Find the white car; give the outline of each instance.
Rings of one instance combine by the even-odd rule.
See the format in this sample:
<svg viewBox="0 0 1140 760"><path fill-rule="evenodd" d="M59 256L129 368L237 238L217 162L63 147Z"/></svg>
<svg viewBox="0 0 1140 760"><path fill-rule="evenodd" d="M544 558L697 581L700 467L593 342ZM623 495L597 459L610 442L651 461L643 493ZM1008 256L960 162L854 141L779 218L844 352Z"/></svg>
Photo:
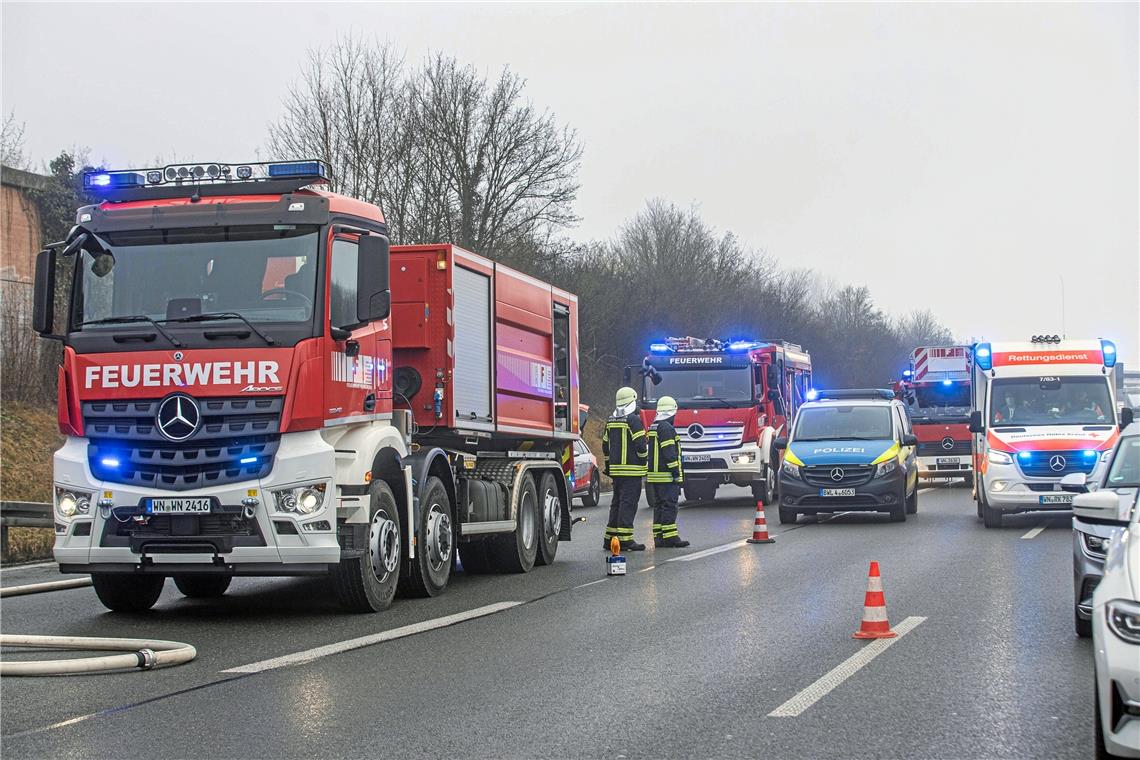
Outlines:
<svg viewBox="0 0 1140 760"><path fill-rule="evenodd" d="M1128 527L1113 538L1106 555L1104 576L1093 595L1092 613L1095 666L1096 728L1096 758L1140 758L1140 510L1135 510Z"/></svg>

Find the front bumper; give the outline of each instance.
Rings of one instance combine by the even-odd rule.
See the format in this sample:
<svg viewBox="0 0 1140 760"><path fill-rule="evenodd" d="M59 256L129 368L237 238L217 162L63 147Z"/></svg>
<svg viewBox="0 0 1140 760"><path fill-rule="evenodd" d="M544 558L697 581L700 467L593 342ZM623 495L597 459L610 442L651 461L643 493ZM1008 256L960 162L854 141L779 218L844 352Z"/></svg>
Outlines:
<svg viewBox="0 0 1140 760"><path fill-rule="evenodd" d="M854 486L855 496L821 496L822 488L791 477L782 472L779 477L779 503L781 507L807 514L836 511L888 511L901 506L900 497L904 490L905 474L901 467L885 477L873 478L861 485Z"/></svg>
<svg viewBox="0 0 1140 760"><path fill-rule="evenodd" d="M1104 574L1105 555L1092 552L1087 545L1085 536L1093 536L1108 540L1121 530L1122 526L1089 523L1074 517L1072 522L1073 528L1073 577L1075 614L1083 620L1090 620L1092 611L1092 595Z"/></svg>
<svg viewBox="0 0 1140 760"><path fill-rule="evenodd" d="M1071 503L1075 494L1061 491L1060 478L1025 477L1016 464L1004 465L988 462L982 480L985 488L987 504L992 508L1008 514L1032 511L1071 511ZM1090 481L1097 480L1099 465L1087 476Z"/></svg>
<svg viewBox="0 0 1140 760"><path fill-rule="evenodd" d="M968 477L973 471L971 455L929 456L921 456L917 458L919 479L929 479L953 477Z"/></svg>
<svg viewBox="0 0 1140 760"><path fill-rule="evenodd" d="M767 470L767 456L756 443L745 443L738 447L730 449L705 450L692 452L682 450L682 465L686 481L714 480L719 483L732 483L738 485L747 485L753 482L765 480ZM695 457L703 458L707 457L707 461L695 461Z"/></svg>
<svg viewBox="0 0 1140 760"><path fill-rule="evenodd" d="M1105 606L1102 604L1093 608L1094 649L1097 689L1096 697L1100 705L1102 726L1106 747L1113 755L1131 758L1140 758L1140 715L1131 714L1126 705L1129 701L1134 705L1140 705L1140 646L1123 641L1113 633L1106 622Z"/></svg>
<svg viewBox="0 0 1140 760"><path fill-rule="evenodd" d="M144 572L158 574L211 572L258 575L290 575L322 572L341 559L336 527L337 499L331 476L335 471L334 452L317 431L282 434L271 472L265 478L199 490L174 492L105 482L94 478L87 461L87 439L70 437L54 457L55 482L58 487L82 490L93 494L90 512L67 519L57 512L54 517L57 527L54 555L62 572ZM207 533L195 517L177 522L171 519L168 533L143 539L122 535L120 524L131 521L144 497L214 497L230 515L241 512L243 499L255 498L258 502L240 534L228 535L224 530ZM322 509L304 516L274 511L273 488L323 479L329 483ZM110 499L115 508L99 508L100 499Z"/></svg>

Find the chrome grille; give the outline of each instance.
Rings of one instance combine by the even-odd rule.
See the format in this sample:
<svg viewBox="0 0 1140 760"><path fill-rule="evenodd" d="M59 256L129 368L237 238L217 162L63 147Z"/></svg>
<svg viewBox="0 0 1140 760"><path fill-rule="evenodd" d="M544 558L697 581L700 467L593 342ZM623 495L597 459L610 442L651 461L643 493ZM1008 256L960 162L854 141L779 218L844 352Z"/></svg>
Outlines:
<svg viewBox="0 0 1140 760"><path fill-rule="evenodd" d="M803 468L803 475L805 482L812 486L838 488L850 487L860 485L870 480L875 468L871 465L811 465ZM842 475L838 480L832 476L833 471L842 471Z"/></svg>
<svg viewBox="0 0 1140 760"><path fill-rule="evenodd" d="M739 448L742 442L743 434L743 426L739 425L729 426L703 426L703 434L698 438L693 438L690 433L694 426L683 426L678 425L677 429L681 437L682 451L686 453L696 453Z"/></svg>
<svg viewBox="0 0 1140 760"><path fill-rule="evenodd" d="M1024 475L1034 477L1052 477L1059 478L1072 473L1091 473L1095 466L1100 453L1093 451L1089 457L1086 451L1039 451L1023 452L1013 455L1020 469ZM1058 469L1054 465L1058 462L1062 463Z"/></svg>

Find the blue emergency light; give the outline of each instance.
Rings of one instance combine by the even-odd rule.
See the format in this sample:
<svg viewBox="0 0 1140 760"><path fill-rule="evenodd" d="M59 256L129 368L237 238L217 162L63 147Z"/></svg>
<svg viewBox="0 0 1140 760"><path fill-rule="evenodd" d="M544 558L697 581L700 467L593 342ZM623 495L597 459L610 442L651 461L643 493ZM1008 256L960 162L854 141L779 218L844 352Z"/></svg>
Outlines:
<svg viewBox="0 0 1140 760"><path fill-rule="evenodd" d="M1022 451L1018 453L1018 458L1024 460L1028 460L1032 458L1032 453L1028 451Z"/></svg>
<svg viewBox="0 0 1140 760"><path fill-rule="evenodd" d="M1114 367L1117 357L1116 348L1113 342L1108 340L1101 340L1101 349L1104 366L1108 368Z"/></svg>
<svg viewBox="0 0 1140 760"><path fill-rule="evenodd" d="M953 384L953 380L949 379L943 379L942 381L942 385L945 386L952 386Z"/></svg>
<svg viewBox="0 0 1140 760"><path fill-rule="evenodd" d="M1091 449L1083 450L1083 457L1087 459L1094 459L1098 453L1096 451Z"/></svg>
<svg viewBox="0 0 1140 760"><path fill-rule="evenodd" d="M269 164L267 168L268 176L272 178L301 177L317 176L327 178L327 168L321 161L306 161L300 162Z"/></svg>
<svg viewBox="0 0 1140 760"><path fill-rule="evenodd" d="M244 457L239 460L239 463L244 465L247 464L255 464L259 459L255 456L251 456L249 457Z"/></svg>
<svg viewBox="0 0 1140 760"><path fill-rule="evenodd" d="M980 343L975 346L974 353L975 362L980 369L984 370L988 370L992 369L992 355L990 343Z"/></svg>
<svg viewBox="0 0 1140 760"><path fill-rule="evenodd" d="M103 457L100 461L103 466L110 468L118 468L120 465L120 459L113 457Z"/></svg>
<svg viewBox="0 0 1140 760"><path fill-rule="evenodd" d="M90 191L106 188L127 188L140 187L144 185L143 175L132 171L126 172L87 172L83 174L84 189Z"/></svg>
<svg viewBox="0 0 1140 760"><path fill-rule="evenodd" d="M747 351L757 347L757 343L754 341L742 341L734 341L729 343L728 348L729 351L734 352Z"/></svg>
<svg viewBox="0 0 1140 760"><path fill-rule="evenodd" d="M813 388L809 388L805 395L807 401L815 401L818 397L818 391Z"/></svg>
<svg viewBox="0 0 1140 760"><path fill-rule="evenodd" d="M649 349L651 353L660 354L671 352L671 347L666 343L650 343Z"/></svg>
<svg viewBox="0 0 1140 760"><path fill-rule="evenodd" d="M913 370L907 369L902 371L902 377L905 379L910 379L913 375Z"/></svg>
<svg viewBox="0 0 1140 760"><path fill-rule="evenodd" d="M268 183L276 183L271 192L293 191L311 184L328 184L332 175L327 165L319 160L296 161L230 164L222 163L174 164L157 169L136 169L116 171L94 171L84 173L84 187L88 192L115 200L134 199L149 197L176 197L183 188L192 188L198 192L217 194L219 186L226 193L254 193L264 191Z"/></svg>

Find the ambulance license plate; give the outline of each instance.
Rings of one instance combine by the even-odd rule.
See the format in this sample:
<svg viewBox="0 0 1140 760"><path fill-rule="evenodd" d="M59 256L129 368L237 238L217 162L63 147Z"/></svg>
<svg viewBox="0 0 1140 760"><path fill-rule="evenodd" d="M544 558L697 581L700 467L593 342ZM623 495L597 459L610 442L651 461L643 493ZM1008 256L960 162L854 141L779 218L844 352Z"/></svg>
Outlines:
<svg viewBox="0 0 1140 760"><path fill-rule="evenodd" d="M936 464L941 465L953 464L954 465L960 464L960 457L937 457L936 460Z"/></svg>
<svg viewBox="0 0 1140 760"><path fill-rule="evenodd" d="M153 498L145 501L145 511L149 514L210 514L212 507L213 499L208 497L202 498Z"/></svg>
<svg viewBox="0 0 1140 760"><path fill-rule="evenodd" d="M821 488L819 494L822 497L846 497L855 495L855 488Z"/></svg>
<svg viewBox="0 0 1140 760"><path fill-rule="evenodd" d="M1043 505L1050 504L1072 504L1074 494L1066 493L1065 494L1043 495L1039 497L1039 503Z"/></svg>
<svg viewBox="0 0 1140 760"><path fill-rule="evenodd" d="M707 463L711 461L711 455L707 454L685 454L683 457L683 462L688 463Z"/></svg>

